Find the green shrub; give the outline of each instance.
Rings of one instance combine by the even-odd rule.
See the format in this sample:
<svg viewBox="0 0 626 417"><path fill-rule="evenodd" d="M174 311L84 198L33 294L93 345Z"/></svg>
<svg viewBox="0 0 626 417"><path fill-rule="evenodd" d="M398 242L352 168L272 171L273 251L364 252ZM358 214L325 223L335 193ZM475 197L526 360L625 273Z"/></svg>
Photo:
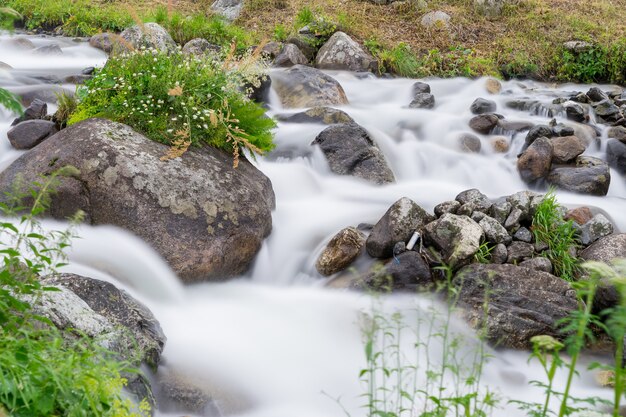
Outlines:
<svg viewBox="0 0 626 417"><path fill-rule="evenodd" d="M578 52L574 52L564 49L561 50L557 73L559 78L565 80L589 83L605 81L610 77L607 68L608 56L608 52L606 48L600 45L596 45L586 51Z"/></svg>
<svg viewBox="0 0 626 417"><path fill-rule="evenodd" d="M154 140L172 146L171 152L168 157L178 157L191 145L209 145L233 153L236 167L241 147L260 154L272 149L272 129L275 125L273 120L265 116L263 107L249 100L241 89L242 85L259 83L262 76L255 54L243 58L238 63L228 59L223 63L209 57L201 58L186 56L180 53L166 54L151 50L141 50L128 55L111 57L105 66L78 91L79 103L76 111L69 120L69 124L93 117L102 117L124 123Z"/></svg>

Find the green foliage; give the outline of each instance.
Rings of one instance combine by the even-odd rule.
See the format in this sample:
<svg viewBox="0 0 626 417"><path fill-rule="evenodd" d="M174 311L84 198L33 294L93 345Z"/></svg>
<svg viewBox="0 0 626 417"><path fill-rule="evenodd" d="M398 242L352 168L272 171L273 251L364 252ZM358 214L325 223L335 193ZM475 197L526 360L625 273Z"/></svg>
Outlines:
<svg viewBox="0 0 626 417"><path fill-rule="evenodd" d="M288 39L289 35L289 31L285 25L281 24L277 24L274 28L273 35L274 35L274 39L279 42L284 42Z"/></svg>
<svg viewBox="0 0 626 417"><path fill-rule="evenodd" d="M15 20L22 19L22 16L15 10L9 7L0 7L0 29L9 30L13 29L13 25Z"/></svg>
<svg viewBox="0 0 626 417"><path fill-rule="evenodd" d="M22 106L19 100L15 95L4 89L0 87L0 106L4 107L13 113L22 114L23 111Z"/></svg>
<svg viewBox="0 0 626 417"><path fill-rule="evenodd" d="M474 261L480 263L489 264L491 259L491 253L495 246L490 246L489 242L484 242L479 246L478 250L474 256Z"/></svg>
<svg viewBox="0 0 626 417"><path fill-rule="evenodd" d="M420 62L407 44L401 42L391 49L380 49L377 55L386 70L404 77L419 77L423 75ZM370 43L370 47L375 46Z"/></svg>
<svg viewBox="0 0 626 417"><path fill-rule="evenodd" d="M14 220L4 220L0 225L0 366L0 415L4 409L13 417L67 416L76 417L100 416L121 417L144 417L150 408L143 401L137 413L133 411L134 405L122 396L121 391L125 383L122 372L132 371L127 364L117 361L112 353L100 347L88 337L78 334L70 342L46 319L34 313L30 303L36 303L54 289L43 287L39 281L39 276L54 273L56 268L63 265L64 253L73 235L71 230L46 232L41 228L36 219L48 206L50 195L58 184L58 176L76 175L77 169L67 166L53 173L24 192L20 192L22 185L16 183L15 192L8 194L0 204L0 215L5 219L20 215ZM26 200L33 201L30 210L21 204Z"/></svg>
<svg viewBox="0 0 626 417"><path fill-rule="evenodd" d="M150 50L141 50L128 55L111 57L107 63L78 93L80 101L76 111L70 119L69 124L93 117L103 117L127 124L152 139L171 146L171 151L165 158L172 158L182 155L190 145L209 145L233 153L236 167L241 147L259 154L273 149L272 129L275 125L274 121L266 117L264 108L249 100L241 89L242 85L258 85L265 74L256 54L250 55L237 62L227 59L225 63L211 57L199 58L176 53L168 54Z"/></svg>
<svg viewBox="0 0 626 417"><path fill-rule="evenodd" d="M608 79L607 63L608 59L607 54L607 49L601 46L597 45L588 50L579 52L574 52L563 49L561 53L558 71L559 78L587 83L603 81Z"/></svg>
<svg viewBox="0 0 626 417"><path fill-rule="evenodd" d="M74 94L70 94L63 92L56 95L57 97L57 110L54 115L54 119L59 125L64 126L66 125L68 120L72 113L76 111L78 103L76 96Z"/></svg>
<svg viewBox="0 0 626 417"><path fill-rule="evenodd" d="M306 26L307 26L313 36L308 36L303 39L314 48L320 48L337 30L337 24L330 18L320 13L314 13L309 7L304 7L296 15L294 24L296 31Z"/></svg>
<svg viewBox="0 0 626 417"><path fill-rule="evenodd" d="M578 245L576 234L572 221L564 221L561 212L561 206L557 202L554 190L550 190L537 207L532 222L532 230L536 242L540 242L548 245L546 256L552 263L555 275L560 277L568 281L573 281L576 277L579 271L579 261L572 253Z"/></svg>
<svg viewBox="0 0 626 417"><path fill-rule="evenodd" d="M311 23L315 20L315 15L313 11L308 7L304 7L297 12L295 19L295 24L298 30L299 29Z"/></svg>

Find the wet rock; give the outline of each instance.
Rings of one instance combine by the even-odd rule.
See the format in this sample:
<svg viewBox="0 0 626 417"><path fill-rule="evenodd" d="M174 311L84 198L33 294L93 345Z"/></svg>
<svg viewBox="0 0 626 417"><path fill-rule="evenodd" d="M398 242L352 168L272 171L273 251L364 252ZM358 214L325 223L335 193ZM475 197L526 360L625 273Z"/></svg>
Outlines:
<svg viewBox="0 0 626 417"><path fill-rule="evenodd" d="M475 135L469 133L465 133L460 136L458 140L459 149L463 152L472 153L480 153L482 145L480 139Z"/></svg>
<svg viewBox="0 0 626 417"><path fill-rule="evenodd" d="M533 238L533 234L525 227L521 227L514 233L513 237L515 240L528 243L531 243Z"/></svg>
<svg viewBox="0 0 626 417"><path fill-rule="evenodd" d="M564 137L559 137L551 139L552 147L553 145L553 162L559 164L564 164L570 162L583 153L586 149L584 142L575 136L566 136Z"/></svg>
<svg viewBox="0 0 626 417"><path fill-rule="evenodd" d="M578 224L582 225L586 223L592 219L593 215L589 207L582 206L584 207L579 207L574 209L568 210L564 218L566 220L572 220Z"/></svg>
<svg viewBox="0 0 626 417"><path fill-rule="evenodd" d="M134 49L149 48L153 48L162 52L172 52L176 50L176 43L165 29L157 23L150 22L142 24L142 26L136 25L126 29L120 34L121 38L130 44Z"/></svg>
<svg viewBox="0 0 626 417"><path fill-rule="evenodd" d="M426 225L424 229L425 233L426 243L434 245L436 249L443 251L444 262L453 267L459 267L471 259L478 250L484 236L484 232L480 225L467 216L462 216L446 213L438 219Z"/></svg>
<svg viewBox="0 0 626 417"><path fill-rule="evenodd" d="M487 213L493 204L486 195L482 193L477 189L468 189L458 194L454 199L462 204L472 203L475 209L482 212Z"/></svg>
<svg viewBox="0 0 626 417"><path fill-rule="evenodd" d="M507 263L517 263L532 257L534 253L534 246L528 243L519 241L515 241L509 245L507 249L508 255L507 259Z"/></svg>
<svg viewBox="0 0 626 417"><path fill-rule="evenodd" d="M7 43L11 48L15 49L28 50L32 50L36 48L35 44L29 39L24 37L15 37L8 40L2 41Z"/></svg>
<svg viewBox="0 0 626 417"><path fill-rule="evenodd" d="M381 268L373 270L365 277L364 282L367 287L376 290L427 290L434 286L434 281L428 264L418 252L412 251L408 251L400 254L386 264Z"/></svg>
<svg viewBox="0 0 626 417"><path fill-rule="evenodd" d="M621 113L619 108L609 100L605 100L595 106L595 114L604 120L611 120L615 121L621 118Z"/></svg>
<svg viewBox="0 0 626 417"><path fill-rule="evenodd" d="M574 121L581 123L587 121L587 116L584 109L580 104L574 103L570 103L565 105L566 113L567 118Z"/></svg>
<svg viewBox="0 0 626 417"><path fill-rule="evenodd" d="M277 115L276 118L280 121L292 123L313 123L330 125L333 124L347 124L355 122L348 114L341 110L328 107L314 107L309 110L291 115Z"/></svg>
<svg viewBox="0 0 626 417"><path fill-rule="evenodd" d="M122 39L119 35L111 33L101 33L93 36L89 39L89 44L93 47L101 50L107 53L112 52L115 46L120 43L120 39Z"/></svg>
<svg viewBox="0 0 626 417"><path fill-rule="evenodd" d="M485 99L481 98L477 98L470 106L470 110L473 114L480 115L478 114L492 113L496 111L497 106L495 101Z"/></svg>
<svg viewBox="0 0 626 417"><path fill-rule="evenodd" d="M383 184L395 182L394 174L388 166L383 154L368 133L362 127L355 123L350 124L332 125L321 132L310 145L319 145L328 161L331 171L339 175L350 175L361 178L376 184Z"/></svg>
<svg viewBox="0 0 626 417"><path fill-rule="evenodd" d="M357 258L365 244L365 234L354 227L348 227L337 233L329 242L319 257L316 263L316 268L321 275L329 276L346 268Z"/></svg>
<svg viewBox="0 0 626 417"><path fill-rule="evenodd" d="M486 80L485 85L487 92L493 95L498 94L501 92L502 88L502 84L497 80L491 78Z"/></svg>
<svg viewBox="0 0 626 417"><path fill-rule="evenodd" d="M597 87L591 87L586 94L589 99L594 102L600 102L604 100L608 100L609 98L607 94L599 88Z"/></svg>
<svg viewBox="0 0 626 417"><path fill-rule="evenodd" d="M243 0L216 0L211 6L211 10L220 15L229 21L233 21L239 17L243 8L244 2Z"/></svg>
<svg viewBox="0 0 626 417"><path fill-rule="evenodd" d="M620 126L614 126L616 127L611 127L607 132L607 137L616 139L623 143L626 143L626 127Z"/></svg>
<svg viewBox="0 0 626 417"><path fill-rule="evenodd" d="M543 125L536 125L530 129L526 136L524 145L523 150L527 149L534 141L540 137L544 137L549 138L553 136L553 130L549 126Z"/></svg>
<svg viewBox="0 0 626 417"><path fill-rule="evenodd" d="M205 39L201 38L190 39L183 47L181 52L185 55L189 55L197 57L202 58L210 54L219 54L222 48L218 45L211 43Z"/></svg>
<svg viewBox="0 0 626 417"><path fill-rule="evenodd" d="M157 396L159 400L159 411L166 413L186 413L204 416L218 417L221 416L218 406L207 390L203 388L201 384L197 383L189 378L171 371L165 370L161 366L157 375L157 383L158 389Z"/></svg>
<svg viewBox="0 0 626 417"><path fill-rule="evenodd" d="M626 258L626 234L613 234L601 238L581 252L579 256L583 259L589 261L595 261L609 263L616 259ZM594 308L595 312L600 312L608 308L613 307L619 303L620 299L619 291L607 280L603 279L597 289L596 295L594 299Z"/></svg>
<svg viewBox="0 0 626 417"><path fill-rule="evenodd" d="M357 72L362 71L370 71L374 73L378 71L378 62L356 42L344 32L339 31L334 33L326 43L322 46L317 54L316 61L316 66L321 69L340 70L344 70Z"/></svg>
<svg viewBox="0 0 626 417"><path fill-rule="evenodd" d="M564 137L567 136L575 136L575 130L572 126L567 126L561 123L559 123L552 127L552 131L553 135L558 136Z"/></svg>
<svg viewBox="0 0 626 417"><path fill-rule="evenodd" d="M434 212L436 216L437 217L441 217L443 214L448 213L456 214L456 212L461 205L461 203L455 200L453 201L449 201L443 202L434 207Z"/></svg>
<svg viewBox="0 0 626 417"><path fill-rule="evenodd" d="M603 237L612 234L614 230L612 223L601 213L595 215L592 219L585 223L581 227L581 233L580 240L583 245L589 245L594 242Z"/></svg>
<svg viewBox="0 0 626 417"><path fill-rule="evenodd" d="M484 114L473 117L469 122L469 126L474 130L479 133L488 134L498 125L499 119L496 115L492 114Z"/></svg>
<svg viewBox="0 0 626 417"><path fill-rule="evenodd" d="M316 69L300 65L296 65L285 71L272 74L272 78L275 89L284 107L289 108L296 108L322 106L328 106L348 104L348 100L343 89L339 83L333 78Z"/></svg>
<svg viewBox="0 0 626 417"><path fill-rule="evenodd" d="M489 216L485 216L478 222L485 234L486 239L490 242L496 244L502 243L507 244L511 241L511 237L508 233L506 229L495 219Z"/></svg>
<svg viewBox="0 0 626 417"><path fill-rule="evenodd" d="M577 157L577 167L560 167L552 169L546 178L548 182L562 189L569 191L585 194L603 196L607 194L610 183L610 172L608 164L599 159L590 157Z"/></svg>
<svg viewBox="0 0 626 417"><path fill-rule="evenodd" d="M22 116L15 119L10 126L14 126L22 122L29 120L37 120L45 118L47 115L47 103L38 99L34 99L30 104L25 110Z"/></svg>
<svg viewBox="0 0 626 417"><path fill-rule="evenodd" d="M420 94L430 94L431 92L431 88L429 84L422 82L415 82L412 87L412 92L413 96Z"/></svg>
<svg viewBox="0 0 626 417"><path fill-rule="evenodd" d="M124 228L136 234L154 248L169 264L183 281L190 282L223 279L243 273L249 267L263 240L271 232L271 211L274 206L274 194L269 179L245 160L241 160L237 169L232 168L232 155L210 147L189 149L183 157L166 161L159 160L167 151L167 146L148 139L124 125L101 119L89 119L66 128L19 158L0 175L0 190L9 190L18 175L23 175L26 184L69 164L81 170L78 176L61 178L57 193L52 197L49 215L60 220L72 216L79 208L85 212L87 222L93 225L110 224Z"/></svg>
<svg viewBox="0 0 626 417"><path fill-rule="evenodd" d="M421 21L420 20L422 26L428 29L446 29L449 27L450 17L448 14L442 11L431 11L422 16Z"/></svg>
<svg viewBox="0 0 626 417"><path fill-rule="evenodd" d="M626 175L626 143L620 141L615 139L612 139L607 142L606 151L606 159L610 167L615 169L623 175Z"/></svg>
<svg viewBox="0 0 626 417"><path fill-rule="evenodd" d="M33 49L32 53L36 55L48 55L46 56L55 55L63 55L63 51L61 49L58 44L48 44L50 45L46 45Z"/></svg>
<svg viewBox="0 0 626 417"><path fill-rule="evenodd" d="M408 198L403 197L392 205L376 224L366 241L366 248L369 255L376 258L387 258L392 256L395 243L400 241L404 242L408 242L412 235L416 230L421 231L424 226L433 220L433 217L417 204Z"/></svg>
<svg viewBox="0 0 626 417"><path fill-rule="evenodd" d="M520 132L527 131L534 127L534 123L530 122L520 121L498 120L498 127L503 130L510 132Z"/></svg>
<svg viewBox="0 0 626 417"><path fill-rule="evenodd" d="M517 167L521 177L526 182L531 182L544 177L550 172L551 164L553 153L553 146L549 139L542 137L533 142L518 159L517 163Z"/></svg>
<svg viewBox="0 0 626 417"><path fill-rule="evenodd" d="M507 137L501 136L497 136L489 139L491 145L494 152L499 153L505 153L509 151L510 147L509 139Z"/></svg>
<svg viewBox="0 0 626 417"><path fill-rule="evenodd" d="M434 108L435 104L435 98L432 94L424 93L420 93L415 95L414 99L412 101L409 105L409 108L419 108L430 109Z"/></svg>
<svg viewBox="0 0 626 417"><path fill-rule="evenodd" d="M542 257L537 257L522 262L518 265L521 267L525 267L534 270L541 271L552 274L553 268L551 261L549 259Z"/></svg>
<svg viewBox="0 0 626 417"><path fill-rule="evenodd" d="M544 272L508 264L499 265L472 264L458 271L453 283L459 288L459 302L466 312L466 317L471 325L478 328L486 322L487 339L493 344L506 348L527 349L531 347L530 338L537 335L550 335L557 338L563 337L556 324L578 308L577 300L574 292L566 281ZM486 296L489 300L489 307L486 312L483 307Z"/></svg>
<svg viewBox="0 0 626 417"><path fill-rule="evenodd" d="M12 146L16 149L24 150L33 148L49 137L58 132L58 130L55 123L44 120L27 120L16 125L7 132L7 136Z"/></svg>
<svg viewBox="0 0 626 417"><path fill-rule="evenodd" d="M306 65L308 62L308 60L295 44L288 43L283 46L281 51L276 58L274 62L274 66L279 67L291 67L295 65Z"/></svg>

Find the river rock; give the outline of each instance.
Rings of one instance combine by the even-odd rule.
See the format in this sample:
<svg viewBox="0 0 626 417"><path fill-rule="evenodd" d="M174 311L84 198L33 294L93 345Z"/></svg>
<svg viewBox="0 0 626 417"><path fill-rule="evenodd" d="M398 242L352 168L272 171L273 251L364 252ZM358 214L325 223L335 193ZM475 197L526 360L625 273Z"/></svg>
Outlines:
<svg viewBox="0 0 626 417"><path fill-rule="evenodd" d="M564 164L573 160L585 151L586 147L583 141L575 136L566 136L564 137L559 137L551 139L552 147L553 145L553 162L559 164Z"/></svg>
<svg viewBox="0 0 626 417"><path fill-rule="evenodd" d="M540 137L544 137L549 138L553 136L553 130L549 126L543 125L536 125L529 130L525 138L525 142L522 151L528 148L534 141Z"/></svg>
<svg viewBox="0 0 626 417"><path fill-rule="evenodd" d="M456 214L456 211L461 207L461 203L455 200L453 201L449 201L443 202L434 207L434 212L436 216L437 217L441 217L443 214L448 213Z"/></svg>
<svg viewBox="0 0 626 417"><path fill-rule="evenodd" d="M170 35L163 27L156 23L149 22L141 25L142 26L136 25L125 29L120 35L122 39L130 44L134 49L149 48L153 48L162 52L172 52L176 50L176 44Z"/></svg>
<svg viewBox="0 0 626 417"><path fill-rule="evenodd" d="M483 230L485 234L486 239L490 242L494 244L502 243L507 244L511 242L511 237L506 229L495 219L489 216L485 215L479 222L479 224Z"/></svg>
<svg viewBox="0 0 626 417"><path fill-rule="evenodd" d="M606 159L609 165L623 175L626 175L626 143L620 141L616 139L611 139L607 142L606 149Z"/></svg>
<svg viewBox="0 0 626 417"><path fill-rule="evenodd" d="M502 130L508 132L521 132L528 131L534 127L534 123L530 122L522 121L498 120L498 127Z"/></svg>
<svg viewBox="0 0 626 417"><path fill-rule="evenodd" d="M510 149L510 145L509 140L507 137L503 136L497 136L490 138L489 141L494 152L499 153L505 153L509 151Z"/></svg>
<svg viewBox="0 0 626 417"><path fill-rule="evenodd" d="M35 48L32 52L35 55L42 55L46 56L57 55L63 55L63 52L59 45L55 43L54 43Z"/></svg>
<svg viewBox="0 0 626 417"><path fill-rule="evenodd" d="M354 227L348 227L337 233L329 242L319 257L316 263L316 268L321 275L329 276L346 268L358 257L365 244L365 234Z"/></svg>
<svg viewBox="0 0 626 417"><path fill-rule="evenodd" d="M587 116L584 108L580 104L574 103L566 103L565 105L566 115L568 119L581 123L587 121Z"/></svg>
<svg viewBox="0 0 626 417"><path fill-rule="evenodd" d="M579 254L580 258L589 261L595 261L609 263L616 259L626 258L626 234L613 234L601 238L585 249ZM620 300L620 295L616 288L609 282L605 279L603 279L597 289L596 295L594 299L594 311L599 312L612 307L618 304Z"/></svg>
<svg viewBox="0 0 626 417"><path fill-rule="evenodd" d="M444 262L452 267L459 267L472 258L477 251L484 237L484 232L480 225L467 216L462 216L446 213L438 219L426 225L424 229L427 244L433 244L439 250L443 252Z"/></svg>
<svg viewBox="0 0 626 417"><path fill-rule="evenodd" d="M519 264L520 267L524 267L538 271L541 271L552 274L553 268L552 264L550 260L544 257L538 257L530 259L524 261Z"/></svg>
<svg viewBox="0 0 626 417"><path fill-rule="evenodd" d="M558 123L551 128L553 135L558 136L564 137L567 136L575 136L575 134L576 130L572 127L566 125L562 123Z"/></svg>
<svg viewBox="0 0 626 417"><path fill-rule="evenodd" d="M492 251L491 252L490 262L494 264L505 264L508 257L507 246L502 243L499 244L495 245Z"/></svg>
<svg viewBox="0 0 626 417"><path fill-rule="evenodd" d="M8 45L10 47L14 49L28 50L32 50L36 48L35 44L28 38L24 37L13 37L8 40L4 40Z"/></svg>
<svg viewBox="0 0 626 417"><path fill-rule="evenodd" d="M482 212L487 213L493 204L486 195L482 193L477 189L469 189L464 191L463 191L456 196L454 199L462 204L466 204L471 203L474 207L474 209Z"/></svg>
<svg viewBox="0 0 626 417"><path fill-rule="evenodd" d="M366 249L369 255L375 258L390 258L393 254L393 248L396 242L408 242L412 235L416 230L421 232L424 226L434 218L421 207L409 198L403 197L393 204L375 225L366 241Z"/></svg>
<svg viewBox="0 0 626 417"><path fill-rule="evenodd" d="M344 91L340 84L333 78L316 69L301 65L296 65L285 71L272 74L273 86L285 108L297 108L321 106L328 106L348 104L348 100Z"/></svg>
<svg viewBox="0 0 626 417"><path fill-rule="evenodd" d="M609 100L608 99L599 103L594 107L596 115L600 117L603 121L616 121L622 117L619 107L618 107Z"/></svg>
<svg viewBox="0 0 626 417"><path fill-rule="evenodd" d="M239 17L243 8L244 2L243 0L216 0L211 6L211 10L220 15L229 21L233 21Z"/></svg>
<svg viewBox="0 0 626 417"><path fill-rule="evenodd" d="M462 152L473 153L480 153L482 145L480 138L473 134L469 133L464 133L459 137L458 142L459 148Z"/></svg>
<svg viewBox="0 0 626 417"><path fill-rule="evenodd" d="M190 40L183 46L182 51L183 55L189 55L197 57L202 58L211 53L219 54L222 48L218 45L210 43L209 41L203 38L195 38Z"/></svg>
<svg viewBox="0 0 626 417"><path fill-rule="evenodd" d="M500 93L502 89L502 85L498 80L491 78L490 78L485 81L485 87L488 93L495 95Z"/></svg>
<svg viewBox="0 0 626 417"><path fill-rule="evenodd" d="M470 110L473 114L480 115L478 114L492 113L496 111L497 106L495 101L481 98L477 98L470 106Z"/></svg>
<svg viewBox="0 0 626 417"><path fill-rule="evenodd" d="M603 214L599 213L587 222L585 222L581 227L581 231L580 240L583 245L587 246L605 236L612 234L614 230L611 222Z"/></svg>
<svg viewBox="0 0 626 417"><path fill-rule="evenodd" d="M507 259L507 263L515 264L532 257L534 253L534 247L532 244L520 241L514 241L508 246L507 250L508 254Z"/></svg>
<svg viewBox="0 0 626 417"><path fill-rule="evenodd" d="M296 65L304 65L308 64L308 60L296 45L289 43L285 44L280 52L274 61L274 66L279 67L290 67Z"/></svg>
<svg viewBox="0 0 626 417"><path fill-rule="evenodd" d="M24 150L33 148L49 137L58 132L56 124L50 121L42 120L27 120L16 125L7 132L7 136L12 146L16 149Z"/></svg>
<svg viewBox="0 0 626 417"><path fill-rule="evenodd" d="M119 35L111 33L101 33L92 36L89 40L89 44L93 47L101 50L107 53L111 53L116 45L120 43L120 39L122 39Z"/></svg>
<svg viewBox="0 0 626 417"><path fill-rule="evenodd" d="M533 142L521 155L518 159L517 163L517 167L521 177L526 182L531 182L544 177L550 172L551 164L553 153L553 146L549 139L542 137Z"/></svg>
<svg viewBox="0 0 626 417"><path fill-rule="evenodd" d="M608 164L599 159L590 157L577 157L577 166L573 167L559 167L552 169L546 178L548 182L562 189L574 192L599 196L603 196L607 194L610 183L610 172Z"/></svg>
<svg viewBox="0 0 626 417"><path fill-rule="evenodd" d="M421 24L424 28L431 29L447 29L451 18L448 14L442 11L431 11L422 16L421 20Z"/></svg>
<svg viewBox="0 0 626 417"><path fill-rule="evenodd" d="M564 217L564 220L571 220L575 222L580 225L587 223L588 221L592 219L593 215L589 207L584 206L578 207L574 209L568 210Z"/></svg>
<svg viewBox="0 0 626 417"><path fill-rule="evenodd" d="M378 62L356 42L345 33L337 30L319 50L316 57L316 66L321 69L338 70L344 70L358 72L365 72L369 71L374 73L378 71Z"/></svg>
<svg viewBox="0 0 626 417"><path fill-rule="evenodd" d="M412 92L413 96L417 95L418 94L430 94L431 92L431 88L429 84L422 82L417 81L419 82L415 82L412 86Z"/></svg>
<svg viewBox="0 0 626 417"><path fill-rule="evenodd" d="M428 264L424 259L421 254L415 251L408 251L400 254L386 264L381 268L375 268L365 277L364 282L368 288L376 290L408 290L412 291L419 290L424 291L432 288L434 285L433 277Z"/></svg>
<svg viewBox="0 0 626 417"><path fill-rule="evenodd" d="M312 123L329 125L336 124L345 124L354 123L354 120L346 113L344 111L328 107L314 107L306 111L289 115L277 115L276 119L280 121L292 123Z"/></svg>
<svg viewBox="0 0 626 417"><path fill-rule="evenodd" d="M383 184L395 182L394 174L388 166L383 154L365 129L355 123L330 126L321 132L310 145L319 145L328 161L331 171L339 175L350 175L361 178L376 184Z"/></svg>
<svg viewBox="0 0 626 417"><path fill-rule="evenodd" d="M609 98L607 94L599 88L597 87L591 87L586 94L589 99L594 102L600 102L604 100L608 100Z"/></svg>
<svg viewBox="0 0 626 417"><path fill-rule="evenodd" d="M460 270L453 281L459 290L459 305L465 309L466 317L474 328L480 328L485 323L488 341L503 348L526 349L531 347L530 339L537 335L550 335L557 338L564 337L558 330L557 322L579 308L575 293L567 282L548 273L514 265L472 264ZM484 308L485 300L488 300L488 309Z"/></svg>
<svg viewBox="0 0 626 417"><path fill-rule="evenodd" d="M481 134L488 134L498 125L499 119L497 115L491 114L481 114L483 115L478 115L469 120L469 124L470 128Z"/></svg>
<svg viewBox="0 0 626 417"><path fill-rule="evenodd" d="M156 376L157 382L155 389L159 401L158 406L160 412L175 414L187 413L202 416L220 417L222 415L218 406L209 393L203 386L192 379L167 369L160 367Z"/></svg>
<svg viewBox="0 0 626 417"><path fill-rule="evenodd" d="M11 126L14 126L22 122L29 120L36 120L45 118L47 114L47 103L44 101L35 98L25 110L23 114L12 122Z"/></svg>
<svg viewBox="0 0 626 417"><path fill-rule="evenodd" d="M80 174L72 178L62 178L58 191L52 198L49 215L63 220L81 209L86 213L86 220L92 224L111 224L130 230L156 249L186 283L227 278L244 272L250 265L263 240L271 232L271 211L274 206L274 194L269 179L245 160L241 160L238 169L232 168L232 155L212 148L191 148L180 158L163 161L159 160L168 150L167 146L150 140L135 132L128 126L101 119L90 119L66 128L19 158L0 175L0 190L8 191L18 175L22 175L27 185L63 166L72 165L80 169Z"/></svg>
<svg viewBox="0 0 626 417"><path fill-rule="evenodd" d="M415 95L413 101L409 104L409 108L419 108L430 109L434 108L435 104L435 99L434 95L427 93L420 93Z"/></svg>

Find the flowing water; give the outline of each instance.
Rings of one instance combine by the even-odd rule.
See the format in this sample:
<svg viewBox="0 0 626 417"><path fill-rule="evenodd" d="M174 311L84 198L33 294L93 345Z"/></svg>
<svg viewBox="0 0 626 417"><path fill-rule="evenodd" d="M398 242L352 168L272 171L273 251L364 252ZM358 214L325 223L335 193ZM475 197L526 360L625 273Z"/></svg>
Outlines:
<svg viewBox="0 0 626 417"><path fill-rule="evenodd" d="M332 175L320 150L309 146L324 125L281 123L276 132L277 150L270 156L258 158L257 166L271 179L276 195L272 234L267 238L248 276L225 283L181 286L167 265L140 240L112 227L81 227L73 249L69 269L84 275L117 282L147 304L158 318L168 339L163 356L164 366L195 378L212 391L223 414L266 417L324 417L344 415L342 409L329 397L338 398L354 417L365 414L359 372L365 364L359 311L369 311L373 302L380 311L404 310L407 322L429 314L432 302L416 296L392 296L373 301L369 296L324 288L326 281L316 274L314 261L328 239L345 226L376 222L393 202L406 195L428 210L468 188L477 188L492 198L526 189L515 168L516 156L522 145L524 134L502 133L512 144L506 155L493 152L485 136L480 154L461 153L455 140L461 132L468 132L469 106L477 96L494 99L505 119L547 124L547 111L538 111L538 115L506 108L506 100L528 97L546 104L574 90L586 91L589 86L564 85L553 86L532 82L505 81L501 95L488 97L484 79L428 79L437 102L435 110L408 110L413 80L361 78L349 73L330 73L342 84L351 103L343 109L374 136L398 180L395 184L379 187L354 178ZM29 37L37 46L57 42L65 53L60 56L37 56L13 46L10 35L1 35L0 40L0 59L14 69L0 69L0 86L18 93L50 88L50 81L77 74L85 67L102 65L106 58L103 53L69 39ZM497 351L486 367L482 384L498 391L505 398L536 401L542 393L528 383L541 375L536 365L528 364L526 352ZM559 193L559 202L570 205L591 205L606 211L620 230L626 230L626 217L622 215L626 182L614 171L608 196L602 198ZM6 135L12 116L0 112L0 171L21 154L10 148ZM581 396L610 395L593 384L591 375L583 373L574 391ZM277 99L272 100L271 114L290 112L282 109ZM586 153L602 155L603 147L592 144ZM578 136L589 136L584 127L576 126ZM467 326L455 322L453 327L462 334ZM514 415L511 408L493 414ZM430 353L438 355L439 348L434 342ZM75 88L62 82L53 88ZM557 120L573 125L561 115Z"/></svg>

